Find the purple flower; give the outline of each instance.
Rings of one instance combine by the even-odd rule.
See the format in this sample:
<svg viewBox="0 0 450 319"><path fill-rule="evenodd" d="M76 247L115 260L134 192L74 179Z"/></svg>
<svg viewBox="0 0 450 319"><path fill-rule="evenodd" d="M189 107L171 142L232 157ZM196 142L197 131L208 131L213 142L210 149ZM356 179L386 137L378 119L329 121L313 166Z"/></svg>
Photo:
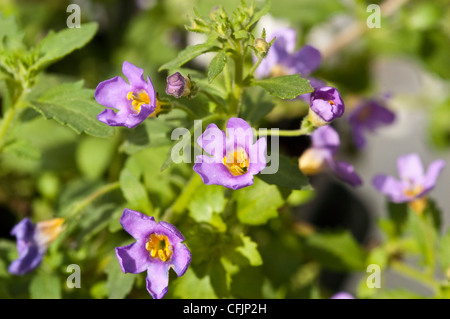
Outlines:
<svg viewBox="0 0 450 319"><path fill-rule="evenodd" d="M230 118L227 123L227 132L222 131L214 124L209 125L198 139L197 142L208 155L201 155L197 156L193 169L201 176L203 182L208 185L214 184L224 186L236 190L253 184L253 176L265 168L266 164L265 154L267 145L265 138L260 138L253 144L253 133L252 129L248 123L242 119L238 118Z"/></svg>
<svg viewBox="0 0 450 319"><path fill-rule="evenodd" d="M29 218L24 218L12 229L11 234L17 238L17 248L19 257L11 263L8 270L11 274L22 275L31 271L40 265L49 245L57 238L64 228L63 226L64 220L63 218L57 218L33 224Z"/></svg>
<svg viewBox="0 0 450 319"><path fill-rule="evenodd" d="M122 271L135 274L147 271L146 288L154 299L161 299L167 293L169 277L169 269L173 268L177 275L181 276L186 272L191 260L191 254L188 248L182 242L185 238L174 226L164 221L156 222L154 218L129 209L125 209L121 218L120 223L127 232L136 239L136 242L126 246L116 248L116 255L120 264Z"/></svg>
<svg viewBox="0 0 450 319"><path fill-rule="evenodd" d="M188 96L191 92L191 83L189 79L190 78L185 77L178 72L176 72L168 77L167 80L166 94L171 95L177 98L179 98L183 96Z"/></svg>
<svg viewBox="0 0 450 319"><path fill-rule="evenodd" d="M310 112L309 114L311 123L316 127L327 125L335 119L340 117L344 114L345 106L338 91L332 87L321 87L314 90L310 97Z"/></svg>
<svg viewBox="0 0 450 319"><path fill-rule="evenodd" d="M153 85L149 77L147 75L147 81L144 81L143 74L143 70L128 62L124 61L122 68L123 73L130 83L128 83L121 77L117 76L111 79L101 82L97 87L95 93L96 102L108 108L97 116L98 120L110 126L124 126L130 128L134 128L150 116L156 115L158 111L159 105ZM113 109L117 110L116 113Z"/></svg>
<svg viewBox="0 0 450 319"><path fill-rule="evenodd" d="M300 73L303 76L307 76L316 69L317 69L321 62L321 55L319 51L310 45L306 45L299 50L295 51L296 43L296 30L289 28L284 28L276 31L269 37L270 41L274 38L276 38L264 59L256 70L255 75L259 78L280 76Z"/></svg>
<svg viewBox="0 0 450 319"><path fill-rule="evenodd" d="M360 104L350 113L349 120L353 136L354 143L357 148L363 148L366 143L363 133L365 130L373 132L381 126L392 124L395 119L395 114L389 110L381 103L374 99L369 99L364 101Z"/></svg>
<svg viewBox="0 0 450 319"><path fill-rule="evenodd" d="M301 155L299 159L299 167L302 172L307 175L314 175L327 170L334 172L341 180L353 186L358 186L362 184L362 180L355 171L352 165L342 161L335 161L334 157L339 147L340 143L339 135L337 133L330 125L318 127L311 135L312 146Z"/></svg>
<svg viewBox="0 0 450 319"><path fill-rule="evenodd" d="M413 153L405 155L399 157L397 161L397 168L400 179L399 180L391 176L379 174L374 177L373 184L376 189L383 194L388 196L390 200L395 203L402 203L407 202L412 203L413 209L420 213L425 208L426 202L426 196L434 187L440 172L445 167L445 161L441 160L435 160L430 164L425 174L419 154Z"/></svg>
<svg viewBox="0 0 450 319"><path fill-rule="evenodd" d="M335 294L329 299L355 299L352 295L346 292L339 292Z"/></svg>

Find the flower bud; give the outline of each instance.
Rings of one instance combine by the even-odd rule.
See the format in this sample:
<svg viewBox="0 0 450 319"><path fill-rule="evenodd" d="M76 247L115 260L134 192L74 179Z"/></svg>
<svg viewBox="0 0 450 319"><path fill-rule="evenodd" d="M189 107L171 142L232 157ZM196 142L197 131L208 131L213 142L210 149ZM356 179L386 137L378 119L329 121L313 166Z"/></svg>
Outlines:
<svg viewBox="0 0 450 319"><path fill-rule="evenodd" d="M261 54L263 55L267 54L268 51L270 46L269 45L263 38L256 38L254 42L254 46L257 51Z"/></svg>
<svg viewBox="0 0 450 319"><path fill-rule="evenodd" d="M168 77L167 80L166 94L171 95L177 98L179 98L183 96L188 96L191 92L191 83L189 79L190 78L185 77L178 72L176 72Z"/></svg>
<svg viewBox="0 0 450 319"><path fill-rule="evenodd" d="M310 108L309 117L312 124L316 127L327 125L335 119L340 117L344 114L345 107L339 93L335 88L331 87L321 87L316 89L311 95L310 100Z"/></svg>

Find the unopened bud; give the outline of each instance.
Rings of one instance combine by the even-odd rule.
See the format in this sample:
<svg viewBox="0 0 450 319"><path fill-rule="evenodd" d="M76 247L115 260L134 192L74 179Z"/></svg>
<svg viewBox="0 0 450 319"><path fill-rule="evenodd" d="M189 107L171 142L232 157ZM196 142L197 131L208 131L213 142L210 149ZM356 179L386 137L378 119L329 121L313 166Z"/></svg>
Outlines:
<svg viewBox="0 0 450 319"><path fill-rule="evenodd" d="M268 51L270 46L269 45L263 38L256 38L254 42L254 46L258 52L259 52L262 54L267 54Z"/></svg>
<svg viewBox="0 0 450 319"><path fill-rule="evenodd" d="M178 72L176 72L168 77L167 80L166 94L171 95L177 98L179 98L183 96L188 96L191 92L191 82L189 78L185 77Z"/></svg>

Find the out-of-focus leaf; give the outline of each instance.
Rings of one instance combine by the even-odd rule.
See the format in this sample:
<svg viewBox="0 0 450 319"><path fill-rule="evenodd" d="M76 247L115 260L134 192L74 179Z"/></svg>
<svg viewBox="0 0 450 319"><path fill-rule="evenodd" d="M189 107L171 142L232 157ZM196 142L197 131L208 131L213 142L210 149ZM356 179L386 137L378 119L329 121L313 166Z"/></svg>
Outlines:
<svg viewBox="0 0 450 319"><path fill-rule="evenodd" d="M448 278L450 274L450 227L442 237L440 241L439 248L439 254L440 264L443 271L446 275Z"/></svg>
<svg viewBox="0 0 450 319"><path fill-rule="evenodd" d="M273 185L270 185L255 177L253 186L246 187L235 191L233 195L237 203L237 214L240 221L245 224L256 225L260 225L266 223L269 219L277 217L278 213L277 209L283 205L283 199L277 187Z"/></svg>
<svg viewBox="0 0 450 319"><path fill-rule="evenodd" d="M219 228L219 229L223 229L223 227L227 227L223 223L219 217L214 218L217 214L222 212L225 207L226 203L224 193L224 187L217 185L206 185L202 184L196 191L192 197L189 203L188 210L189 208L189 214L192 218L198 222L206 222Z"/></svg>
<svg viewBox="0 0 450 319"><path fill-rule="evenodd" d="M365 269L366 254L348 231L342 231L344 232L322 233L315 233L307 237L305 243L307 252L311 257L317 261L323 266L332 270L339 271L356 271Z"/></svg>
<svg viewBox="0 0 450 319"><path fill-rule="evenodd" d="M122 191L124 196L127 200L130 209L138 210L139 211L150 215L153 209L146 190L142 183L139 181L138 177L133 174L129 169L125 168L121 171L119 179Z"/></svg>
<svg viewBox="0 0 450 319"><path fill-rule="evenodd" d="M208 72L208 82L210 83L221 73L225 66L227 61L227 57L226 52L223 50L218 52L216 56L212 59L209 65Z"/></svg>
<svg viewBox="0 0 450 319"><path fill-rule="evenodd" d="M262 265L263 262L260 254L257 248L257 244L249 237L242 234L240 234L241 239L243 243L243 245L236 248L236 250L242 254L249 262L251 266L258 266Z"/></svg>
<svg viewBox="0 0 450 319"><path fill-rule="evenodd" d="M115 143L114 139L100 139L92 137L86 137L78 144L76 152L76 159L77 165L80 170L87 178L94 179L100 178L104 172L108 169L112 156L113 158Z"/></svg>
<svg viewBox="0 0 450 319"><path fill-rule="evenodd" d="M211 284L209 276L205 276L199 279L189 267L186 273L182 277L178 278L176 282L173 287L174 291L173 293L175 297L186 299L213 299L217 298L217 297Z"/></svg>
<svg viewBox="0 0 450 319"><path fill-rule="evenodd" d="M278 171L273 174L264 174L264 170L257 176L264 181L269 184L273 184L281 187L285 187L291 189L295 189L299 190L309 185L308 181L305 175L299 170L298 166L294 162L284 155L280 154L278 157L279 163Z"/></svg>
<svg viewBox="0 0 450 319"><path fill-rule="evenodd" d="M298 73L293 75L287 75L261 80L253 81L252 85L257 85L262 87L269 93L283 99L293 99L302 94L309 93L313 91L313 89L310 85L308 80L301 77Z"/></svg>
<svg viewBox="0 0 450 319"><path fill-rule="evenodd" d="M105 270L107 275L107 281L106 285L109 292L108 297L110 299L123 299L129 294L133 287L135 281L136 275L128 273L126 274L122 272L120 265L115 255L111 257L111 260Z"/></svg>
<svg viewBox="0 0 450 319"><path fill-rule="evenodd" d="M34 277L31 282L29 287L30 297L33 299L61 299L61 281L59 277L55 274L50 273L46 273L43 271L39 271Z"/></svg>

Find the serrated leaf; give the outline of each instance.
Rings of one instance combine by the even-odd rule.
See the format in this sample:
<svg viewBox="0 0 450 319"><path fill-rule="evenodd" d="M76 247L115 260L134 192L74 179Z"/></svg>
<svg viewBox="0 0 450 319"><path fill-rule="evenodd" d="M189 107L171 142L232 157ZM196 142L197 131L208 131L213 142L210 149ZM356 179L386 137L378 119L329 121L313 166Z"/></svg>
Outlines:
<svg viewBox="0 0 450 319"><path fill-rule="evenodd" d="M209 65L208 72L208 82L210 83L221 73L225 66L227 61L227 57L226 52L222 50L212 59Z"/></svg>
<svg viewBox="0 0 450 319"><path fill-rule="evenodd" d="M302 78L299 74L290 75L280 76L272 78L254 81L253 80L252 85L257 85L262 87L269 93L283 99L293 99L303 94L312 92L314 90L310 85L308 79Z"/></svg>
<svg viewBox="0 0 450 319"><path fill-rule="evenodd" d="M193 46L189 46L183 50L179 52L176 58L162 65L158 70L159 71L173 69L180 67L189 61L204 53L216 50L215 45L216 43L215 38L210 38L206 43L198 44Z"/></svg>
<svg viewBox="0 0 450 319"><path fill-rule="evenodd" d="M125 168L121 170L120 177L119 176L120 186L123 194L129 204L129 208L140 211L147 214L152 214L152 205L150 201L146 190L142 183L139 180L137 176L132 173L129 169Z"/></svg>
<svg viewBox="0 0 450 319"><path fill-rule="evenodd" d="M258 266L262 265L263 262L260 254L257 248L257 243L253 242L251 238L242 234L240 234L241 239L243 243L243 245L236 248L236 250L242 254L249 262L251 266Z"/></svg>
<svg viewBox="0 0 450 319"><path fill-rule="evenodd" d="M294 164L292 160L284 155L280 154L278 158L279 162L279 166L277 172L273 174L264 174L264 171L268 169L266 167L257 177L261 179L267 183L291 189L295 189L299 190L309 185L308 180L304 174L299 170L298 165Z"/></svg>
<svg viewBox="0 0 450 319"><path fill-rule="evenodd" d="M196 191L192 197L189 203L188 210L189 208L189 214L192 218L198 222L206 222L211 223L213 218L213 214L222 212L226 204L223 187L218 185L206 185L202 184Z"/></svg>
<svg viewBox="0 0 450 319"><path fill-rule="evenodd" d="M117 259L115 255L114 255L105 270L107 275L107 281L106 285L109 292L108 297L110 299L123 299L129 294L133 287L136 276L135 274L128 273L126 274L122 272L121 268Z"/></svg>
<svg viewBox="0 0 450 319"><path fill-rule="evenodd" d="M113 128L97 120L97 115L103 111L104 107L100 105L93 100L93 90L85 89L82 88L82 81L72 83L67 83L59 85L50 89L43 94L36 100L30 101L31 106L48 119L53 119L60 123L69 127L79 134L83 132L89 135L100 137L110 137L115 133Z"/></svg>
<svg viewBox="0 0 450 319"><path fill-rule="evenodd" d="M258 225L266 223L269 219L277 217L279 212L276 210L284 204L282 197L277 187L273 185L270 185L259 179L255 178L253 185L237 190L233 193L234 197L237 202L237 212L238 218L243 224Z"/></svg>
<svg viewBox="0 0 450 319"><path fill-rule="evenodd" d="M33 299L61 299L61 282L58 276L50 273L46 273L41 271L36 274L32 280L29 287L30 297Z"/></svg>
<svg viewBox="0 0 450 319"><path fill-rule="evenodd" d="M56 33L52 31L43 39L39 45L41 56L32 67L33 70L41 69L62 58L75 50L83 47L92 39L97 31L98 27L97 23L91 22L93 23L82 24L80 28L68 28Z"/></svg>
<svg viewBox="0 0 450 319"><path fill-rule="evenodd" d="M335 271L356 271L365 269L366 254L348 231L342 231L344 232L324 233L314 233L306 238L305 245L308 255L317 261L323 266Z"/></svg>

